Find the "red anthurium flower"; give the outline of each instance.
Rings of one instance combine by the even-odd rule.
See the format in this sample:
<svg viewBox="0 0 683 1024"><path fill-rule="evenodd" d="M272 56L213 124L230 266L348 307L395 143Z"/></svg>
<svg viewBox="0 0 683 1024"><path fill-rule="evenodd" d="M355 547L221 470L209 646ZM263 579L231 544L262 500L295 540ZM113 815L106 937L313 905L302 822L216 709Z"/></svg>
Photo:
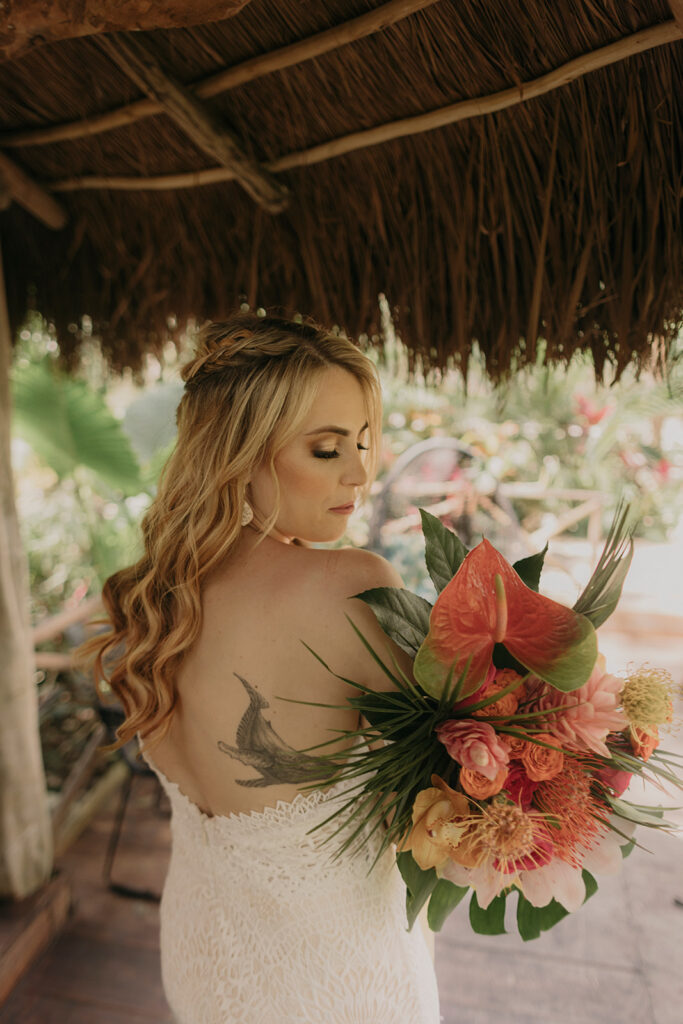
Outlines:
<svg viewBox="0 0 683 1024"><path fill-rule="evenodd" d="M583 616L527 587L512 567L488 541L484 540L468 554L457 572L438 597L430 616L430 630L417 654L414 666L415 678L431 696L440 697L452 667L456 678L464 671L467 661L472 659L460 696L470 694L481 685L489 669L495 643L502 643L519 662L541 679L558 689L567 692L582 686L589 678L597 657L597 638L592 624Z"/></svg>

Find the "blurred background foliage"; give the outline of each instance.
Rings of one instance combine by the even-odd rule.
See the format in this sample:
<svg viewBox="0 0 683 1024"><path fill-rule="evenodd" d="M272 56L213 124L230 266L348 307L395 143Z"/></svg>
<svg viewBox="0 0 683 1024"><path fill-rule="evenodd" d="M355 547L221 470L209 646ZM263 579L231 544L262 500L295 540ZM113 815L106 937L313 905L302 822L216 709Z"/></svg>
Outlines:
<svg viewBox="0 0 683 1024"><path fill-rule="evenodd" d="M425 381L418 370L409 378L407 355L394 333L388 305L382 297L384 353L368 348L381 373L385 400L383 448L378 490L400 454L419 441L456 438L468 450L468 479L482 494L492 494L500 483L538 481L544 487L596 490L606 494L605 529L617 496L623 493L633 501L639 517L638 535L664 542L678 520L683 502L683 350L673 349L666 374L626 372L616 386L596 379L590 352L577 354L567 369L544 366L542 347L536 365L518 372L505 384L494 388L487 378L482 358L475 353L468 367ZM157 476L174 443L176 405L182 392L177 370L193 346L192 324L177 348L170 341L159 358L150 355L141 374L110 374L86 316L80 326L84 337L79 365L67 375L61 367L59 345L48 324L35 313L19 332L13 368L14 435L13 450L19 516L29 563L33 620L80 602L87 593L97 592L109 574L138 557L138 524L153 495ZM567 508L567 502L549 496L542 502L513 498L512 506L522 528L531 532ZM409 531L382 548L404 574L408 586L415 585L421 551ZM365 508L352 516L346 541L364 546L370 538L371 510ZM586 520L571 529L577 535L585 534Z"/></svg>

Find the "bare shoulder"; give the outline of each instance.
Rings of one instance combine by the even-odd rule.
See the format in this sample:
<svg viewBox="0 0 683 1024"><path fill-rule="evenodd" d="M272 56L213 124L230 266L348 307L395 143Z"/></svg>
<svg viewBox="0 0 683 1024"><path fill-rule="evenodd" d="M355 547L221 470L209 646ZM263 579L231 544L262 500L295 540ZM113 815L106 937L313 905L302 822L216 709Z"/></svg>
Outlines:
<svg viewBox="0 0 683 1024"><path fill-rule="evenodd" d="M366 590L383 587L395 587L402 588L404 584L399 574L385 558L373 552L363 549L343 548L330 552L330 568L335 574L349 596L361 593Z"/></svg>
<svg viewBox="0 0 683 1024"><path fill-rule="evenodd" d="M395 659L405 674L412 675L412 659L386 635L370 606L363 600L351 600L366 591L382 587L403 588L404 584L399 574L386 559L370 551L359 549L339 549L333 553L336 559L335 569L340 583L339 592L345 594L344 612L385 662ZM388 688L387 678L372 660L361 643L357 641L346 648L346 655L353 664L354 669L365 682L380 689Z"/></svg>

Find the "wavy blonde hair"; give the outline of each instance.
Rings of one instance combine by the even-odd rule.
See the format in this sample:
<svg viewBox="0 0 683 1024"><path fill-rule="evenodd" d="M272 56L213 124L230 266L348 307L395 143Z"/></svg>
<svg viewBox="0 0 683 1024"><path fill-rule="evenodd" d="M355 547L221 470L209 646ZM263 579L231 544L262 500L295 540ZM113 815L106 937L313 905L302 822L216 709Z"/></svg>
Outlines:
<svg viewBox="0 0 683 1024"><path fill-rule="evenodd" d="M106 581L101 594L111 629L90 639L79 650L79 663L92 668L99 694L106 682L122 703L126 717L110 750L124 744L138 732L154 745L167 733L177 697L175 677L184 656L199 637L202 621L201 591L206 575L229 556L239 536L247 486L254 471L265 463L269 468L277 489L276 456L297 433L317 394L322 374L331 367L341 367L355 377L364 392L370 433L367 491L376 471L381 435L381 392L374 364L349 340L312 324L239 312L223 322L209 323L200 333L196 355L182 369L185 390L177 411L177 443L161 475L157 494L142 522L144 552L138 563L117 572ZM278 501L272 515L257 525L265 535L278 517Z"/></svg>

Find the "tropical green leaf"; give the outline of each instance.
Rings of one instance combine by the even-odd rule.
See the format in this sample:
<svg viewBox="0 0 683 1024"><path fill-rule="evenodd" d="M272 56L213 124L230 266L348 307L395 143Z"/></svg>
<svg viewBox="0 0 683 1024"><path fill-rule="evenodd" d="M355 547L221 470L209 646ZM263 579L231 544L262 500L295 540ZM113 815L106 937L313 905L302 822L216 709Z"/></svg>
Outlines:
<svg viewBox="0 0 683 1024"><path fill-rule="evenodd" d="M461 901L470 889L466 887L459 886L445 879L439 879L430 897L427 914L429 927L434 932L440 931L449 915Z"/></svg>
<svg viewBox="0 0 683 1024"><path fill-rule="evenodd" d="M636 845L635 840L632 840L627 843L620 846L621 853L623 859L626 859L632 852Z"/></svg>
<svg viewBox="0 0 683 1024"><path fill-rule="evenodd" d="M429 628L429 617L432 606L427 600L405 589L399 588L382 587L365 591L354 596L365 602L373 611L384 632L409 654L414 656L427 635Z"/></svg>
<svg viewBox="0 0 683 1024"><path fill-rule="evenodd" d="M406 907L408 922L408 930L411 930L420 911L436 887L438 880L435 870L432 868L427 871L422 870L415 861L410 851L403 851L397 855L397 864L402 877L406 885Z"/></svg>
<svg viewBox="0 0 683 1024"><path fill-rule="evenodd" d="M584 898L584 903L593 895L598 891L598 884L594 877L585 869L581 872L586 889L586 894Z"/></svg>
<svg viewBox="0 0 683 1024"><path fill-rule="evenodd" d="M574 605L574 610L587 617L596 629L605 622L615 609L620 598L623 585L633 557L633 545L632 536L635 526L631 521L629 504L620 500L615 513L605 545L595 570L583 591Z"/></svg>
<svg viewBox="0 0 683 1024"><path fill-rule="evenodd" d="M45 360L40 363L15 366L12 376L13 427L53 469L62 478L81 466L89 468L110 486L129 494L139 493L144 489L137 460L119 422L112 414L101 395L89 388L85 382L73 379L55 369Z"/></svg>
<svg viewBox="0 0 683 1024"><path fill-rule="evenodd" d="M513 567L524 583L531 589L538 592L540 585L540 578L544 562L545 556L548 550L548 543L542 551L515 562Z"/></svg>
<svg viewBox="0 0 683 1024"><path fill-rule="evenodd" d="M425 539L425 560L428 571L438 593L448 584L459 568L467 554L468 550L456 534L446 528L438 518L420 508L423 532Z"/></svg>
<svg viewBox="0 0 683 1024"><path fill-rule="evenodd" d="M659 807L647 807L632 804L628 801L613 797L606 793L606 798L617 815L629 821L647 827L664 828L676 828L675 824L663 818L664 809Z"/></svg>
<svg viewBox="0 0 683 1024"><path fill-rule="evenodd" d="M542 932L548 930L553 927L569 913L559 902L553 899L546 906L538 907L531 904L520 891L517 907L517 923L519 934L525 942L538 938Z"/></svg>
<svg viewBox="0 0 683 1024"><path fill-rule="evenodd" d="M475 932L487 935L502 934L506 932L504 923L507 892L503 892L493 899L485 910L481 908L477 899L476 892L473 892L469 907L470 924Z"/></svg>

